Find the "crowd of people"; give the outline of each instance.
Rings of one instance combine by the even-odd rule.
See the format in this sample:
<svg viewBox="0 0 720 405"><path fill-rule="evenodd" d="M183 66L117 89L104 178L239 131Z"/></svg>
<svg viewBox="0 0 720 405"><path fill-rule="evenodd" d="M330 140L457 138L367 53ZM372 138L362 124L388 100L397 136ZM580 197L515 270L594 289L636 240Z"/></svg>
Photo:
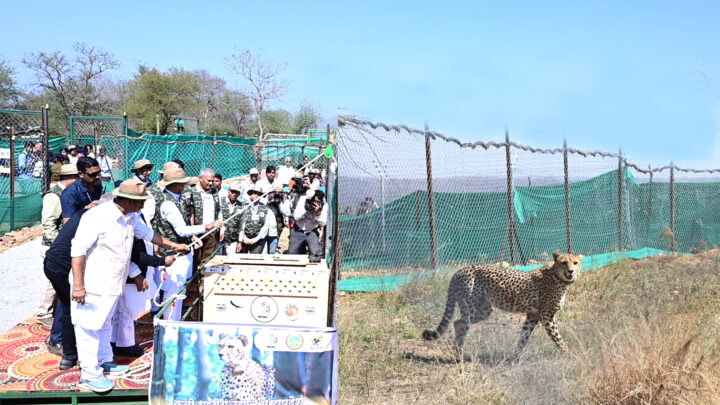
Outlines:
<svg viewBox="0 0 720 405"><path fill-rule="evenodd" d="M134 319L147 310L158 312L164 302L175 301L163 315L165 319L177 320L181 318L183 297L177 293L199 267L214 254L308 254L311 262L319 262L324 255L321 233L327 222L328 209L325 196L325 179L320 169L305 159L296 167L288 156L281 167L268 166L261 172L256 168L250 168L246 181L233 181L224 188L222 175L208 168L201 170L196 178L188 176L183 161L175 160L164 163L157 184L150 180L155 164L145 159L134 162L131 178L122 181L113 179L112 168L102 147L98 148L97 157L85 148L64 148L56 157L59 166L54 172L56 181L44 196L42 212L44 271L47 278L44 297L36 313L36 320L52 329L47 344L49 352L63 357L58 368L65 370L79 365L81 372L80 388L101 393L109 392L115 386L106 376L124 372L128 369L113 362L114 355L141 356L145 350L135 342ZM115 181L112 193L104 193L103 181ZM279 241L288 239L287 247L279 248Z"/></svg>

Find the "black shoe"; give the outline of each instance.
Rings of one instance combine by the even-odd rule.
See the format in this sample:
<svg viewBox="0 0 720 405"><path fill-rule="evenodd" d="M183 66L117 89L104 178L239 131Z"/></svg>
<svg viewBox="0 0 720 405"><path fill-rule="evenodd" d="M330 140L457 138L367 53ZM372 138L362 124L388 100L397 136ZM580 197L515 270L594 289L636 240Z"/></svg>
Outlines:
<svg viewBox="0 0 720 405"><path fill-rule="evenodd" d="M59 356L63 356L63 347L61 343L52 344L50 341L50 338L49 338L45 340L47 351L52 354Z"/></svg>
<svg viewBox="0 0 720 405"><path fill-rule="evenodd" d="M77 355L73 356L63 356L63 357L59 365L59 369L62 370L67 370L77 365Z"/></svg>
<svg viewBox="0 0 720 405"><path fill-rule="evenodd" d="M139 357L145 354L145 350L136 344L128 347L120 347L116 346L113 350L113 353L118 356L131 357Z"/></svg>

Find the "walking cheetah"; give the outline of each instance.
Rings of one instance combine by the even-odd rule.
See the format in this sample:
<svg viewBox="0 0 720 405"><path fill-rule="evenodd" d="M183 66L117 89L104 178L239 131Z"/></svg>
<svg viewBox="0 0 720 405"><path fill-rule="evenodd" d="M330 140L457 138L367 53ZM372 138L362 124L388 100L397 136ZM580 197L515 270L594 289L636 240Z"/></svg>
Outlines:
<svg viewBox="0 0 720 405"><path fill-rule="evenodd" d="M553 318L563 304L567 287L577 279L581 269L581 255L563 254L553 252L554 262L529 272L489 265L476 265L467 267L457 272L451 279L445 311L439 325L435 331L425 330L422 335L424 340L434 340L445 332L453 315L456 302L460 308L461 318L454 322L456 353L461 356L465 337L471 324L487 319L491 314L493 306L505 311L526 313L527 317L523 325L520 339L516 349L516 357L521 351L540 320L549 336L563 352L567 352L567 348L557 329Z"/></svg>

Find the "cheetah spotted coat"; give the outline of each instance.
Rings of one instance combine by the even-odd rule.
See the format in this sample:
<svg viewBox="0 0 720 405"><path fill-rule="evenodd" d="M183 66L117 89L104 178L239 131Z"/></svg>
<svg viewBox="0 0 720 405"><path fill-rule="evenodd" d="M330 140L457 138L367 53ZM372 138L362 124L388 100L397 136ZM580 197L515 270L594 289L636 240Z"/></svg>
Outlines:
<svg viewBox="0 0 720 405"><path fill-rule="evenodd" d="M555 262L529 272L489 265L476 265L467 267L457 272L451 279L445 311L442 320L435 331L425 330L422 337L426 340L434 340L446 331L452 318L456 303L460 308L461 318L454 322L456 351L460 354L471 323L476 323L489 317L494 307L505 311L526 313L527 317L523 325L521 337L516 350L516 355L523 349L536 325L541 321L549 336L563 352L567 352L567 348L557 329L554 317L564 302L567 287L576 280L581 268L582 256L555 252L553 256Z"/></svg>
<svg viewBox="0 0 720 405"><path fill-rule="evenodd" d="M258 400L271 398L274 394L275 372L272 367L263 367L249 356L245 347L249 344L246 336L230 336L222 338L218 346L219 358L225 362L222 372L221 383L223 399L236 400Z"/></svg>

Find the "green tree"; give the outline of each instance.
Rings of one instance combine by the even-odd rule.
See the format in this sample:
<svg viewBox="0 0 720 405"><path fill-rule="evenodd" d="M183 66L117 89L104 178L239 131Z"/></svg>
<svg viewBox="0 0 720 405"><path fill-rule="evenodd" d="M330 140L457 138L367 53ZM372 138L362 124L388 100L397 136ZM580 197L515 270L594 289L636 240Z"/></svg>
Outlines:
<svg viewBox="0 0 720 405"><path fill-rule="evenodd" d="M159 133L166 136L172 128L174 119L182 114L202 109L200 101L201 85L195 73L174 68L165 73L141 65L137 74L128 84L127 99L125 103L126 111L135 118L144 132L154 133L156 128L156 118L159 123Z"/></svg>
<svg viewBox="0 0 720 405"><path fill-rule="evenodd" d="M318 127L321 119L320 115L312 106L308 105L302 105L299 110L295 115L293 122L293 133L298 134L306 134L309 129L316 128Z"/></svg>
<svg viewBox="0 0 720 405"><path fill-rule="evenodd" d="M15 70L11 67L5 59L0 58L0 107L7 108L17 107L20 103L22 98L22 93L18 87L15 78Z"/></svg>
<svg viewBox="0 0 720 405"><path fill-rule="evenodd" d="M103 95L98 90L97 85L104 72L119 68L120 64L115 59L113 55L97 47L89 46L83 43L76 43L72 46L76 54L73 59L58 51L54 52L42 52L32 53L24 57L22 62L28 68L35 72L38 86L53 96L55 102L53 104L62 115L66 123L69 122L69 117L75 115L93 115L99 112L99 107Z"/></svg>

